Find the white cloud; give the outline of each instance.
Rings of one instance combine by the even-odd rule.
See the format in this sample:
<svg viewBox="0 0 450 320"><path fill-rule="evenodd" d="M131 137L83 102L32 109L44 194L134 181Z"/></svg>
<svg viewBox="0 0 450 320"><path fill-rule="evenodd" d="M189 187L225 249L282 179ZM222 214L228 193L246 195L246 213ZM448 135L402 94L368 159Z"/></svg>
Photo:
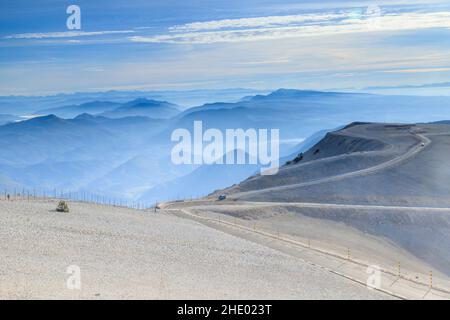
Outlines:
<svg viewBox="0 0 450 320"><path fill-rule="evenodd" d="M440 68L422 68L410 69L406 69L386 70L381 71L384 73L421 73L440 72L446 72L450 71L450 68L448 67L444 67Z"/></svg>
<svg viewBox="0 0 450 320"><path fill-rule="evenodd" d="M353 13L339 14L335 15L331 14L306 15L303 19L299 16L291 16L267 17L243 19L233 19L193 23L173 27L168 34L149 36L140 36L128 37L132 42L169 43L195 43L200 44L226 42L236 42L266 40L289 38L326 36L352 33L397 31L406 30L415 30L435 28L450 28L450 12L439 12L425 13L413 12L393 14L384 14L380 11L373 15ZM300 21L307 22L315 21L313 23L305 23L298 25ZM329 16L331 20L324 18Z"/></svg>
<svg viewBox="0 0 450 320"><path fill-rule="evenodd" d="M134 30L117 30L113 31L93 31L89 32L81 31L70 31L60 32L38 33L30 33L16 34L5 36L4 39L36 39L59 38L77 37L90 36L106 35L113 34L121 34L134 33Z"/></svg>
<svg viewBox="0 0 450 320"><path fill-rule="evenodd" d="M352 13L329 13L325 14L312 14L296 15L278 16L256 17L252 18L230 19L217 20L202 22L197 22L174 26L168 29L172 32L187 31L193 31L216 30L230 28L244 28L267 27L272 27L294 25L306 23L323 22L329 21L337 19L342 19L350 17Z"/></svg>

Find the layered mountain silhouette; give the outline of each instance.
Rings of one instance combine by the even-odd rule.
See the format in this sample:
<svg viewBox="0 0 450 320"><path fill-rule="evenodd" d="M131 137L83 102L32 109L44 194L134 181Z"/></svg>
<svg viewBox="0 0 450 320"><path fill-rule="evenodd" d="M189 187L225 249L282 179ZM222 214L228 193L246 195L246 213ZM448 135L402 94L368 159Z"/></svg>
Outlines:
<svg viewBox="0 0 450 320"><path fill-rule="evenodd" d="M174 104L151 98L135 98L139 93L113 92L106 94L80 94L45 97L22 97L0 98L0 106L11 107L12 100L24 116L30 113L38 114L44 105L57 113L0 126L0 188L18 187L51 189L55 188L80 189L117 197L138 198L151 197L153 191L158 197L172 199L183 196L202 196L246 178L255 172L254 168L248 171L232 164L225 168L206 165L202 167L192 165L176 166L170 159L171 149L176 143L170 140L173 129L184 128L192 132L194 121L202 121L203 129L214 128L224 131L228 129L279 129L280 134L281 164L293 159L323 138L328 131L323 129L341 127L353 121L404 122L419 122L436 121L450 118L450 97L418 97L369 95L280 89L269 94L248 96L233 103L227 102L209 103L182 111ZM303 144L293 145L290 141L308 138ZM327 153L324 146L313 158ZM120 98L121 102L106 100L102 98ZM92 97L96 98L90 102L84 101ZM65 104L69 101L82 103Z"/></svg>
<svg viewBox="0 0 450 320"><path fill-rule="evenodd" d="M121 104L119 103L107 101L94 101L76 105L72 105L60 107L45 109L37 111L36 113L41 115L44 114L53 114L65 118L72 118L84 113L88 113L92 115L96 115L104 112L110 110L112 110L121 106Z"/></svg>
<svg viewBox="0 0 450 320"><path fill-rule="evenodd" d="M112 90L100 92L86 92L64 93L46 96L0 96L0 113L16 115L28 115L32 114L43 115L52 113L62 117L66 117L53 110L65 106L75 106L96 101L117 103L122 104L126 102L144 97L148 99L163 101L169 101L180 106L184 109L195 106L220 101L233 102L237 101L244 96L251 96L258 93L268 93L268 90L262 90L239 88L228 88L226 89L214 89L176 90L152 91L124 90ZM53 109L43 113L38 111Z"/></svg>
<svg viewBox="0 0 450 320"><path fill-rule="evenodd" d="M99 115L110 118L119 118L135 116L142 116L157 119L165 119L173 117L179 113L178 107L175 105L164 101L152 100L143 98L139 98L125 103L121 103L106 101L97 101L89 102L78 105L73 105L47 109L37 111L37 114L53 114L63 118L72 118L84 113L95 115Z"/></svg>
<svg viewBox="0 0 450 320"><path fill-rule="evenodd" d="M141 98L129 102L117 108L101 113L101 115L110 118L120 118L134 116L144 116L155 119L166 119L171 118L178 114L179 112L176 105L163 101L152 100Z"/></svg>

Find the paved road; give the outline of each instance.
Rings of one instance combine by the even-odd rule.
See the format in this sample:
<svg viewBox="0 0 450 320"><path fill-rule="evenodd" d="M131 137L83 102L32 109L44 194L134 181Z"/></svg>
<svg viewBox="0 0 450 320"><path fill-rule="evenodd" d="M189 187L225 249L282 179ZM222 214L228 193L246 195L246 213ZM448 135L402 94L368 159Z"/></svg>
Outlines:
<svg viewBox="0 0 450 320"><path fill-rule="evenodd" d="M303 208L339 209L358 209L400 211L406 211L404 210L422 212L426 211L433 212L450 213L450 208L440 207L428 207L406 206L369 205L340 204L328 203L318 203L296 202L260 202L250 201L228 202L222 202L218 203L213 200L185 200L187 201L177 202L161 203L159 208L170 209L178 209L187 205L185 204L191 204L195 206L209 205L212 206L220 206L224 205L231 206L235 206L250 205L254 207L274 206L291 207L293 206Z"/></svg>
<svg viewBox="0 0 450 320"><path fill-rule="evenodd" d="M343 204L321 203L292 202L259 202L245 201L241 201L235 204L240 205L265 206L292 206L304 208L310 208L333 209L360 209L383 210L394 210L403 211L407 210L410 211L414 211L425 212L423 211L437 212L450 213L450 208L440 207L425 207L403 206L372 205L363 205ZM231 202L230 205L234 205Z"/></svg>

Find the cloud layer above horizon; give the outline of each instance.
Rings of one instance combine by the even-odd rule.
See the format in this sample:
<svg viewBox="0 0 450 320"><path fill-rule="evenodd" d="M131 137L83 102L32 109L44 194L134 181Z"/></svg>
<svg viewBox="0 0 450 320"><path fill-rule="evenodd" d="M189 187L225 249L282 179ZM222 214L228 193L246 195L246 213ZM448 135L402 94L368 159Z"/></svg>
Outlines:
<svg viewBox="0 0 450 320"><path fill-rule="evenodd" d="M6 5L0 16L4 22L0 37L0 63L2 94L38 93L85 90L105 90L113 88L170 89L232 87L277 88L282 86L316 89L342 89L357 90L358 88L421 85L429 83L447 83L450 75L450 43L447 39L450 34L450 5L445 1L323 1L267 0L262 4L253 0L243 3L236 0L212 2L200 0L195 6L176 0L149 3L112 0L107 3L102 0L97 3L80 1L83 24L82 30L65 30L66 9L55 0L44 8L28 0L29 9L20 11L13 3Z"/></svg>
<svg viewBox="0 0 450 320"><path fill-rule="evenodd" d="M128 38L135 42L202 43L251 41L303 37L316 37L340 34L395 31L410 30L418 30L434 28L450 28L450 12L417 13L413 12L397 13L383 13L379 7L374 6L363 13L353 11L340 13L311 14L284 16L274 16L251 18L217 20L215 21L197 22L171 27L169 34L148 37L136 36Z"/></svg>

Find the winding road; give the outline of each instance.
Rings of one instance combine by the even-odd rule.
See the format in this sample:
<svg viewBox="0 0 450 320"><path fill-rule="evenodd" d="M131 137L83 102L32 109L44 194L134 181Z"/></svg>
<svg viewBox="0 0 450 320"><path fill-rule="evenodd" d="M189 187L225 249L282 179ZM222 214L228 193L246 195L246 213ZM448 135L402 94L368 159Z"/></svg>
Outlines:
<svg viewBox="0 0 450 320"><path fill-rule="evenodd" d="M412 134L421 141L405 153L399 156L377 165L363 169L338 175L301 183L287 185L255 190L236 193L228 196L231 199L237 199L243 196L274 191L281 191L290 189L310 186L325 183L338 181L349 178L371 174L397 165L413 157L427 147L431 142L431 140L422 134Z"/></svg>

